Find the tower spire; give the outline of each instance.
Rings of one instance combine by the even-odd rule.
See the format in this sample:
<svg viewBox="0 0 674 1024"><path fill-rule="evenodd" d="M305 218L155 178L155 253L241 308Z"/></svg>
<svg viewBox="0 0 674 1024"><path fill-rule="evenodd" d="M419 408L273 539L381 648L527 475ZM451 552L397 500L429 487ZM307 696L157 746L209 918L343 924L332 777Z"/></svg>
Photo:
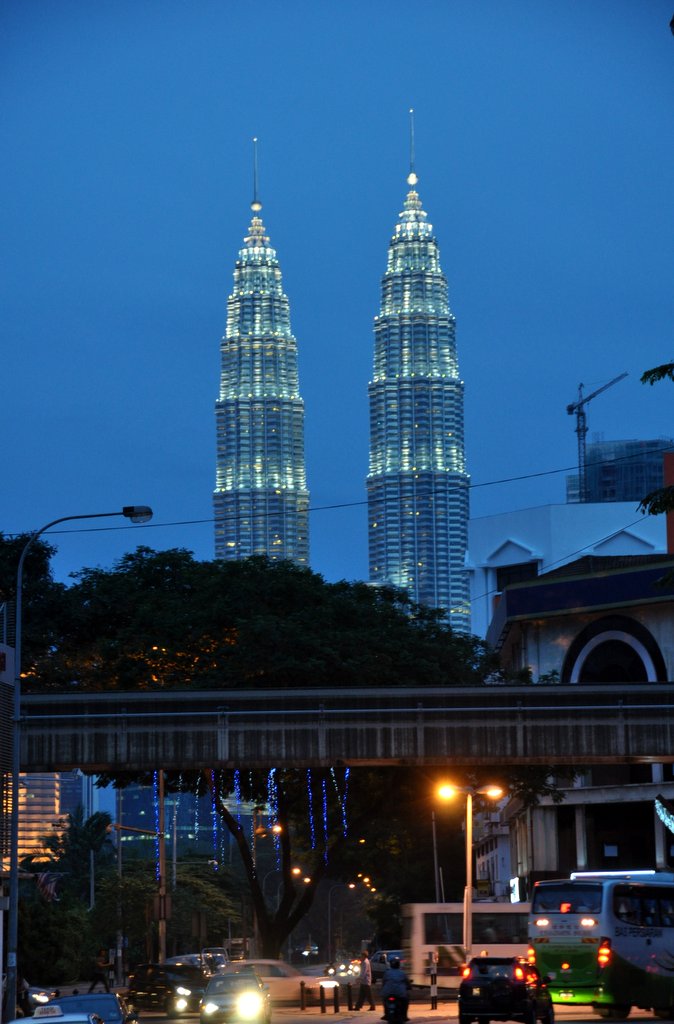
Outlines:
<svg viewBox="0 0 674 1024"><path fill-rule="evenodd" d="M414 109L410 107L409 114L410 150L410 170L407 179L407 183L411 186L415 186L418 182L418 177L415 171L415 146L414 123Z"/></svg>
<svg viewBox="0 0 674 1024"><path fill-rule="evenodd" d="M257 214L263 208L258 196L258 167L257 146L258 140L255 136L252 141L253 141L253 200L251 203L251 210Z"/></svg>

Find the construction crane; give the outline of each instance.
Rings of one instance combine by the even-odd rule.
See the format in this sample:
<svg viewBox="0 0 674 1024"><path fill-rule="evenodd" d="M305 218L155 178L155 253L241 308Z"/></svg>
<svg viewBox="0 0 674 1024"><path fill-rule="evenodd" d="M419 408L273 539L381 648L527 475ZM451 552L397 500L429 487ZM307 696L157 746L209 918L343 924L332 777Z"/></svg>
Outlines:
<svg viewBox="0 0 674 1024"><path fill-rule="evenodd" d="M583 396L583 386L581 382L578 387L578 400L567 405L567 413L571 415L576 414L576 428L578 451L578 474L579 502L587 502L586 450L587 420L585 408L589 401L626 377L628 373L624 372L588 395Z"/></svg>

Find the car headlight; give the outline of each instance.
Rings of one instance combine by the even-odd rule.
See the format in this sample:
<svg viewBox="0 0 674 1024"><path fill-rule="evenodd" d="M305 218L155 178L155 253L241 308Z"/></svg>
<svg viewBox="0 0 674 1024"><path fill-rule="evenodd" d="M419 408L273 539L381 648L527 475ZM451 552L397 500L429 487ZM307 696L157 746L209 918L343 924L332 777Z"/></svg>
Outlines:
<svg viewBox="0 0 674 1024"><path fill-rule="evenodd" d="M211 1001L202 1004L201 1009L204 1014L208 1015L212 1014L218 1010L218 1004Z"/></svg>
<svg viewBox="0 0 674 1024"><path fill-rule="evenodd" d="M180 996L189 996L191 993L191 989L181 986L176 986L176 994Z"/></svg>
<svg viewBox="0 0 674 1024"><path fill-rule="evenodd" d="M175 1010L180 1012L186 1010L188 1006L188 1000L183 996L177 996L175 1000Z"/></svg>
<svg viewBox="0 0 674 1024"><path fill-rule="evenodd" d="M42 991L31 993L31 999L36 1003L40 1004L44 1004L48 1002L50 998L49 994Z"/></svg>
<svg viewBox="0 0 674 1024"><path fill-rule="evenodd" d="M244 992L239 995L236 1000L236 1009L240 1018L246 1020L251 1020L257 1018L261 1014L263 1007L263 998L258 992Z"/></svg>

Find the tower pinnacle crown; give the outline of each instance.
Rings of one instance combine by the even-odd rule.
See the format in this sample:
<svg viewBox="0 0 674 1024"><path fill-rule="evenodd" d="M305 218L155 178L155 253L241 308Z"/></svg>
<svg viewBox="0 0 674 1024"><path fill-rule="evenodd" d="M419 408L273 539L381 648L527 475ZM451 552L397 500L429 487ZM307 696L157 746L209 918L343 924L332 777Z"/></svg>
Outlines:
<svg viewBox="0 0 674 1024"><path fill-rule="evenodd" d="M255 136L252 141L253 141L253 199L251 203L251 210L257 214L263 208L258 196L258 173L257 146L258 140Z"/></svg>

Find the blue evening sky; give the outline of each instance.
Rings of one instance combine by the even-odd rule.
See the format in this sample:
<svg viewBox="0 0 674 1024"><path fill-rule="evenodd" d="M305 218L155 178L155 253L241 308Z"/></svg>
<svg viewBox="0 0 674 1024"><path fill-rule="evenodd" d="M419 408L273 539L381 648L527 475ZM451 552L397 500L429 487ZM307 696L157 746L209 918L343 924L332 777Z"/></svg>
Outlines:
<svg viewBox="0 0 674 1024"><path fill-rule="evenodd" d="M299 349L311 506L311 565L329 580L367 578L366 480L368 450L367 385L372 368L373 326L388 243L406 192L409 106L416 109L416 156L420 195L438 237L457 329L461 374L466 383L465 425L472 514L479 516L565 500L565 473L576 464L575 420L565 412L582 380L587 393L626 370L630 376L588 404L589 440L674 435L671 384L650 388L638 383L643 369L674 358L674 130L673 0L256 0L4 0L0 13L3 233L2 318L2 480L0 530L8 534L37 528L53 518L147 502L156 510L151 527L59 535L55 572L63 579L82 566L107 565L138 544L189 548L200 558L213 557L212 503L220 342L235 258L250 219L252 135L259 136L260 189L265 224L279 255Z"/></svg>

